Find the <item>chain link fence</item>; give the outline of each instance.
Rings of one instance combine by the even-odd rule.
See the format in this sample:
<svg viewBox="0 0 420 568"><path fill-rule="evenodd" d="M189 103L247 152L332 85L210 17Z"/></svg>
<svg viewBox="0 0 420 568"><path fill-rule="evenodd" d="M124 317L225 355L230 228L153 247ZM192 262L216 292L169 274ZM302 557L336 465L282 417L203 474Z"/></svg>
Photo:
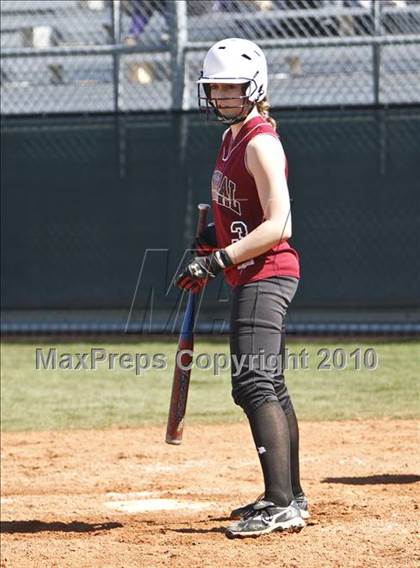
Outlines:
<svg viewBox="0 0 420 568"><path fill-rule="evenodd" d="M203 123L203 118L195 113L150 113L103 116L9 118L3 126L1 152L2 207L6 214L2 223L2 328L5 333L46 332L122 332L127 328L132 333L178 329L180 324L179 291L169 284L194 232L197 203L209 201L209 183L215 154L220 143L221 127L215 122ZM289 184L293 202L293 243L301 257L302 279L287 322L291 333L375 333L420 335L420 258L418 250L420 159L420 110L416 108L285 110L273 112L290 163ZM228 330L228 289L221 278L207 287L201 307L199 331Z"/></svg>
<svg viewBox="0 0 420 568"><path fill-rule="evenodd" d="M264 49L269 65L269 98L290 163L290 188L293 198L294 245L301 254L303 278L289 320L290 333L393 333L415 335L420 333L419 259L417 241L418 216L420 65L420 1L404 0L1 0L1 173L3 210L7 212L2 223L2 329L7 333L46 332L171 332L181 324L172 319L178 299L161 288L155 300L161 311L149 328L149 286L165 284L161 274L172 274L176 266L163 266L161 257L150 262L127 329L127 319L142 259L149 248L171 246L172 261L178 259L192 238L196 203L208 201L209 176L220 139L220 124L204 123L196 113L166 111L197 109L196 84L209 45L227 36L253 39ZM206 296L198 329L206 333L226 331L228 291L221 280ZM367 108L340 109L341 105Z"/></svg>
<svg viewBox="0 0 420 568"><path fill-rule="evenodd" d="M1 112L6 115L17 114L143 111L196 108L196 81L207 49L212 43L225 37L242 37L254 40L265 50L269 65L269 94L272 107L417 103L420 99L420 3L415 0L97 0L1 0Z"/></svg>

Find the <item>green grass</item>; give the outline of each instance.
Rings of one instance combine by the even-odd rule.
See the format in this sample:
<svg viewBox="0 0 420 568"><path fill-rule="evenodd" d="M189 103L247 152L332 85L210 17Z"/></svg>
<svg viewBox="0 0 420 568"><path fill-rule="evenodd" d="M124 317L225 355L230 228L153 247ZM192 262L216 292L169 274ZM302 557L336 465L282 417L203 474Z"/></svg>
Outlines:
<svg viewBox="0 0 420 568"><path fill-rule="evenodd" d="M176 338L164 341L145 341L121 343L98 342L58 343L41 343L3 342L1 366L2 374L2 427L3 431L24 430L49 430L71 428L99 428L111 426L135 426L150 423L166 424L167 413L171 388ZM300 420L327 420L389 417L398 418L414 418L419 416L419 392L420 342L383 342L367 340L337 343L322 339L316 342L289 341L289 353L298 353L305 347L308 353L309 368L287 371L287 383ZM147 370L137 377L133 370L109 370L102 362L97 370L35 370L35 349L40 346L46 351L51 347L57 347L59 353L89 352L92 346L105 348L108 352L127 353L164 353L169 364L166 370ZM224 371L218 376L214 376L212 371L200 371L194 367L188 405L187 421L224 422L243 420L243 412L233 404L230 394L230 371ZM376 370L354 370L354 360L343 370L321 370L317 368L321 360L317 353L324 346L332 350L341 346L348 355L358 347L375 349L379 363ZM228 353L227 338L214 342L196 341L195 353Z"/></svg>

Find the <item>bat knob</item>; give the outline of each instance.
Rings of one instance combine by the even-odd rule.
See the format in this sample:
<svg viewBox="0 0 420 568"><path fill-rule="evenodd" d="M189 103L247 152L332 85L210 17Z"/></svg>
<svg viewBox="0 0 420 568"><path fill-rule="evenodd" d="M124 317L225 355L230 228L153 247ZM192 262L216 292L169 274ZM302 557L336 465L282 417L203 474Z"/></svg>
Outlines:
<svg viewBox="0 0 420 568"><path fill-rule="evenodd" d="M183 442L180 440L174 440L170 438L166 438L166 443L173 445L179 445Z"/></svg>

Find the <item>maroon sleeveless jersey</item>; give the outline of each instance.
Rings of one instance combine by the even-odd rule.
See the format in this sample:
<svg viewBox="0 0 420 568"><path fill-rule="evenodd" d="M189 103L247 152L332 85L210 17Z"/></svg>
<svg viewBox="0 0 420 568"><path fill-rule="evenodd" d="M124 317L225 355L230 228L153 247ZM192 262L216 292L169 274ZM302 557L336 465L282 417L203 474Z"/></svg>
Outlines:
<svg viewBox="0 0 420 568"><path fill-rule="evenodd" d="M243 125L230 148L232 135L230 128L226 133L217 157L212 179L212 208L218 247L223 248L247 235L264 221L264 217L254 179L248 171L245 165L245 153L247 144L254 136L264 133L278 138L277 133L267 121L258 115L251 119ZM298 253L284 241L264 253L241 264L230 267L224 271L225 280L232 287L274 276L287 276L300 277ZM285 175L287 176L287 160Z"/></svg>

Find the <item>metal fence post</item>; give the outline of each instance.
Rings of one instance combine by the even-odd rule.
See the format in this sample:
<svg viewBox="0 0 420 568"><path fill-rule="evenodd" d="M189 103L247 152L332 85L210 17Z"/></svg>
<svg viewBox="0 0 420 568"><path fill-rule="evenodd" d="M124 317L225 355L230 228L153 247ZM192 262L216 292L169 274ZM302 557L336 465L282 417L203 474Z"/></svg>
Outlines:
<svg viewBox="0 0 420 568"><path fill-rule="evenodd" d="M385 114L383 109L377 109L378 141L378 147L379 171L381 176L384 176L386 172L386 129ZM382 46L380 42L373 43L373 101L376 106L379 106L381 97L380 93L381 83L381 54ZM382 2L377 0L372 1L372 13L374 24L374 37L382 36L383 31L382 26Z"/></svg>
<svg viewBox="0 0 420 568"><path fill-rule="evenodd" d="M114 48L120 45L121 41L120 25L121 23L121 9L120 0L113 0L112 5L112 27ZM114 49L113 58L113 81L114 103L114 112L118 113L120 105L119 65L119 53L117 49Z"/></svg>
<svg viewBox="0 0 420 568"><path fill-rule="evenodd" d="M188 110L187 92L186 85L187 78L185 60L185 47L187 40L187 6L185 0L176 0L169 3L168 7L170 11L172 19L172 26L170 26L171 56L171 77L172 99L172 110Z"/></svg>
<svg viewBox="0 0 420 568"><path fill-rule="evenodd" d="M112 19L113 41L113 82L114 104L115 123L116 133L116 146L119 174L121 180L125 177L126 162L125 149L126 151L125 138L124 117L120 117L121 103L120 64L120 53L119 49L121 45L121 4L120 0L113 0L112 5Z"/></svg>
<svg viewBox="0 0 420 568"><path fill-rule="evenodd" d="M376 41L373 45L373 94L374 104L378 105L380 101L380 77L381 69L380 71L381 61L381 44ZM374 22L374 35L377 37L382 35L381 6L381 2L377 0L374 0L372 4L372 14Z"/></svg>

